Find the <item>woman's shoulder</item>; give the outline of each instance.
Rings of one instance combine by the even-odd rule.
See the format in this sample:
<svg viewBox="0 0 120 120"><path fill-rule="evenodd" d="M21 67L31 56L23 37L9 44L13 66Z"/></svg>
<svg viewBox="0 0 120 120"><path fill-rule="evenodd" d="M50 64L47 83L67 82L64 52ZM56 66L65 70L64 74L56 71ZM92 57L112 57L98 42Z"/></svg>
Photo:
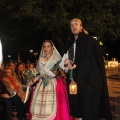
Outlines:
<svg viewBox="0 0 120 120"><path fill-rule="evenodd" d="M58 57L60 56L55 55L54 54L52 58L53 62L57 62L56 63L60 61L62 58Z"/></svg>
<svg viewBox="0 0 120 120"><path fill-rule="evenodd" d="M61 57L57 55L53 55L52 59L57 61L61 60Z"/></svg>

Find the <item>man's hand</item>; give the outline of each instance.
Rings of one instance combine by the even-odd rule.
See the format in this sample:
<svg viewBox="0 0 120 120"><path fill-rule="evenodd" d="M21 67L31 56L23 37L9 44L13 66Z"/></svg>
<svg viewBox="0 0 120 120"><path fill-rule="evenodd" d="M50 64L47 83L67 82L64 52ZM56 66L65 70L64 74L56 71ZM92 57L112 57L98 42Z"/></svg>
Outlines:
<svg viewBox="0 0 120 120"><path fill-rule="evenodd" d="M72 61L68 59L67 58L64 62L64 66L67 67L69 68L67 69L71 69L69 70L76 68L77 65Z"/></svg>

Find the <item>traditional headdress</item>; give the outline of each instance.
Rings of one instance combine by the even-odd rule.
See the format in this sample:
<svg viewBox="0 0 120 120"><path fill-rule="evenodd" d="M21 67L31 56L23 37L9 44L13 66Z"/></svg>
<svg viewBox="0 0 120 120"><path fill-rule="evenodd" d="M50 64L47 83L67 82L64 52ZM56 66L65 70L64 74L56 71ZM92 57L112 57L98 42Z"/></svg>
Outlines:
<svg viewBox="0 0 120 120"><path fill-rule="evenodd" d="M53 52L52 56L55 56L55 59L59 60L63 59L62 58L58 51L51 40L46 40L42 43L44 44L46 42L50 42L52 45L54 49L53 48ZM38 64L42 61L40 61L42 57L46 56L45 55L43 49L43 44L42 47L39 57L38 62L36 67L39 73L40 69L40 64Z"/></svg>

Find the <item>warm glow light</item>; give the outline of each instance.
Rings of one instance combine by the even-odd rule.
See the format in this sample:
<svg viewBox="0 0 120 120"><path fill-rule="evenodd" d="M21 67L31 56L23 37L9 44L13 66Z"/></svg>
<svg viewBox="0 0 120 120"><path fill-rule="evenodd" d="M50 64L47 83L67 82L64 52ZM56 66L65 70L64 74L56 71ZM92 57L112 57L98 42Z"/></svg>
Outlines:
<svg viewBox="0 0 120 120"><path fill-rule="evenodd" d="M74 94L75 91L75 85L72 85L71 89Z"/></svg>
<svg viewBox="0 0 120 120"><path fill-rule="evenodd" d="M75 81L73 80L72 80L69 86L70 95L71 94L77 94L77 85Z"/></svg>
<svg viewBox="0 0 120 120"><path fill-rule="evenodd" d="M99 44L102 45L103 45L102 41L100 41Z"/></svg>

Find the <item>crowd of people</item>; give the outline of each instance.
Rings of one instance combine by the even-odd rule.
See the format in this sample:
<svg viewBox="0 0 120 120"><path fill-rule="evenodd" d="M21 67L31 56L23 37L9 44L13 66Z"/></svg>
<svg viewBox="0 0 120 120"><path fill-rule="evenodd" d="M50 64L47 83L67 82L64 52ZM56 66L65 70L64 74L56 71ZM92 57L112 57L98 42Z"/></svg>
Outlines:
<svg viewBox="0 0 120 120"><path fill-rule="evenodd" d="M106 78L103 60L102 51L98 42L91 36L88 33L84 28L83 30L82 21L75 18L70 21L70 26L72 34L70 41L65 46L64 50L64 54L62 57L51 40L44 40L40 53L38 61L36 65L30 64L25 65L24 63L19 63L17 64L11 63L5 66L6 67L1 66L0 73L0 85L1 89L0 102L4 106L3 112L3 116L2 120L11 120L11 116L12 106L14 105L17 111L19 120L27 120L25 119L32 120L97 120L101 119L108 120L112 120L107 83ZM77 90L76 94L71 94L69 91L69 86L72 80L77 84ZM28 86L30 87L28 97L26 104L24 101L23 93L27 91ZM26 116L26 112L30 113Z"/></svg>
<svg viewBox="0 0 120 120"><path fill-rule="evenodd" d="M26 68L24 63L20 63L16 64L14 63L10 63L5 66L6 65L2 65L0 69L0 104L3 105L3 114L1 115L2 119L3 120L11 120L12 108L14 105L18 114L19 120L23 120L26 119L26 114L24 113L27 113L29 108L29 102L23 103L24 101L23 95L26 90L27 86L27 77L26 72L30 69L31 69L29 66L35 66L32 64L28 64Z"/></svg>

